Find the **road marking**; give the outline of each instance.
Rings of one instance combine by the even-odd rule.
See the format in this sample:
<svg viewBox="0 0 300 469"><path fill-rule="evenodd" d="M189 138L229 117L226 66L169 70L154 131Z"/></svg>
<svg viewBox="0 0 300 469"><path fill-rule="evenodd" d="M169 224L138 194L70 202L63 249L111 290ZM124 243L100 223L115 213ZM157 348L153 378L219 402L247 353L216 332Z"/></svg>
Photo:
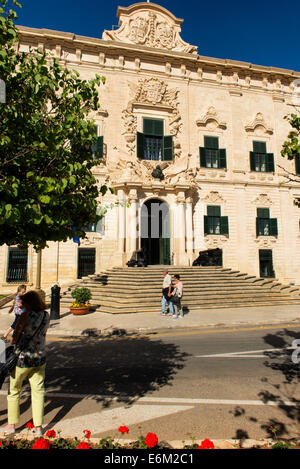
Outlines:
<svg viewBox="0 0 300 469"><path fill-rule="evenodd" d="M285 401L280 400L276 401L268 400L269 401L256 400L243 400L221 399L192 398L162 397L145 397L122 395L117 396L109 395L83 394L52 392L46 392L46 397L51 398L58 398L62 399L65 398L69 399L86 400L109 401L119 403L122 399L135 402L133 404L144 403L152 403L169 404L200 405L237 405L260 406L280 406L282 405L292 407L297 406L299 402ZM24 396L30 397L30 392L22 392L22 397ZM0 396L7 396L7 391L0 391Z"/></svg>
<svg viewBox="0 0 300 469"><path fill-rule="evenodd" d="M276 352L281 351L279 352L290 350L294 350L298 348L296 347L287 347L285 348L281 348L265 349L250 351L235 352L231 352L219 354L197 355L194 356L194 358L267 358L267 354L266 356L265 353L272 352ZM256 353L260 353L262 352L265 354L260 354L254 355L252 355Z"/></svg>
<svg viewBox="0 0 300 469"><path fill-rule="evenodd" d="M93 413L60 421L51 424L51 428L55 429L65 435L71 435L79 437L83 437L83 430L88 429L93 434L105 432L112 430L118 430L120 425L133 425L150 420L164 417L181 412L192 409L192 406L172 405L168 406L160 405L134 405L130 407L119 407L108 410L103 410Z"/></svg>

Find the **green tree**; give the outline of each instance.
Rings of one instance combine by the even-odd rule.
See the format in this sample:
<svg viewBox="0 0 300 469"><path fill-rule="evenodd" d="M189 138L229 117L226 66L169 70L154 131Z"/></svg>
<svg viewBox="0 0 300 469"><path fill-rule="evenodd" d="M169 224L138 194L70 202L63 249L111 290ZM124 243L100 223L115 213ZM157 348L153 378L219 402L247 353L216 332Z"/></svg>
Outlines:
<svg viewBox="0 0 300 469"><path fill-rule="evenodd" d="M287 139L284 143L281 151L281 155L288 158L290 160L294 160L296 161L300 159L300 116L296 114L292 114L285 117L288 121L292 128L288 135ZM296 172L290 172L280 166L278 166L286 172L285 176L288 181L296 182L300 183L300 174L296 174ZM295 205L300 206L300 199L296 198L294 201Z"/></svg>
<svg viewBox="0 0 300 469"><path fill-rule="evenodd" d="M105 79L97 75L89 81L80 79L78 72L63 68L53 56L33 49L28 53L17 52L15 47L19 40L19 35L15 23L18 14L9 5L21 7L16 0L0 0L0 78L6 83L6 102L0 104L0 244L17 245L24 247L31 243L37 251L47 246L47 241L65 241L75 236L85 238L84 226L98 222L101 216L97 214L97 199L107 191L106 185L98 188L92 170L99 162L93 155L92 146L96 144L93 121L87 118L91 111L96 111L99 107L98 88Z"/></svg>

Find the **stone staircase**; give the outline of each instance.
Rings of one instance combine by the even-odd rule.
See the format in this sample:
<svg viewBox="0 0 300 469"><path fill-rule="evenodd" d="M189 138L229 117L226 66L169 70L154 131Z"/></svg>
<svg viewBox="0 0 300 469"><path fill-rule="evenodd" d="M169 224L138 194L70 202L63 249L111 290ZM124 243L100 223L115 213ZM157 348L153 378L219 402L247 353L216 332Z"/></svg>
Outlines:
<svg viewBox="0 0 300 469"><path fill-rule="evenodd" d="M281 284L275 279L268 279L260 278L221 267L186 267L168 266L170 275L179 273L184 285L184 296L182 303L185 310L190 311L201 308L218 308L252 306L263 306L291 304L300 304L300 288L296 286L285 285ZM123 313L156 312L160 311L163 272L164 266L151 266L144 268L114 268L98 274L83 278L77 286L83 286L91 289L92 293L91 305L96 311L108 313ZM72 303L71 290L75 287L70 287L61 300L62 306L67 307Z"/></svg>

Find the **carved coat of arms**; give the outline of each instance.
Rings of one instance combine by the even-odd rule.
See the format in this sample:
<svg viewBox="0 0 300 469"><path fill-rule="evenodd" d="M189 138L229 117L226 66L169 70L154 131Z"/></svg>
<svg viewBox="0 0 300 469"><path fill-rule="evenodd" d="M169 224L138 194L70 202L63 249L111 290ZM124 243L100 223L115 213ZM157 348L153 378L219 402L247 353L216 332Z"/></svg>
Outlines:
<svg viewBox="0 0 300 469"><path fill-rule="evenodd" d="M170 48L174 47L174 31L172 26L166 22L159 22L161 23L157 23L155 35L156 45L159 47Z"/></svg>
<svg viewBox="0 0 300 469"><path fill-rule="evenodd" d="M137 17L137 18L131 21L130 24L130 28L129 39L134 42L137 43L144 43L149 33L150 28L149 23L149 21L142 17Z"/></svg>
<svg viewBox="0 0 300 469"><path fill-rule="evenodd" d="M152 103L153 104L161 102L162 99L166 89L166 85L161 81L156 79L151 79L149 80L144 82L143 89L145 96L146 100Z"/></svg>

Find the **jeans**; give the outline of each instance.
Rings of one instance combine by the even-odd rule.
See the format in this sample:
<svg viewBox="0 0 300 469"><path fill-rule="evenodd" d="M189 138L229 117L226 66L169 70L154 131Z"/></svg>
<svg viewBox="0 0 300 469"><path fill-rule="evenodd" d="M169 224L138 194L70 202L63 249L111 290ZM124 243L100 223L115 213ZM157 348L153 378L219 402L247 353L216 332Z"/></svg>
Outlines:
<svg viewBox="0 0 300 469"><path fill-rule="evenodd" d="M23 381L28 378L31 388L31 399L32 405L33 423L35 427L43 425L44 403L44 397L45 391L44 387L45 369L45 364L41 366L33 368L23 368L16 366L10 377L10 390L7 397L8 403L8 424L16 424L19 422L20 412L20 397Z"/></svg>
<svg viewBox="0 0 300 469"><path fill-rule="evenodd" d="M166 299L164 295L162 296L161 307L161 313L163 313L165 312L166 304L168 304L169 308L169 313L173 315L174 313L173 305L171 301Z"/></svg>

